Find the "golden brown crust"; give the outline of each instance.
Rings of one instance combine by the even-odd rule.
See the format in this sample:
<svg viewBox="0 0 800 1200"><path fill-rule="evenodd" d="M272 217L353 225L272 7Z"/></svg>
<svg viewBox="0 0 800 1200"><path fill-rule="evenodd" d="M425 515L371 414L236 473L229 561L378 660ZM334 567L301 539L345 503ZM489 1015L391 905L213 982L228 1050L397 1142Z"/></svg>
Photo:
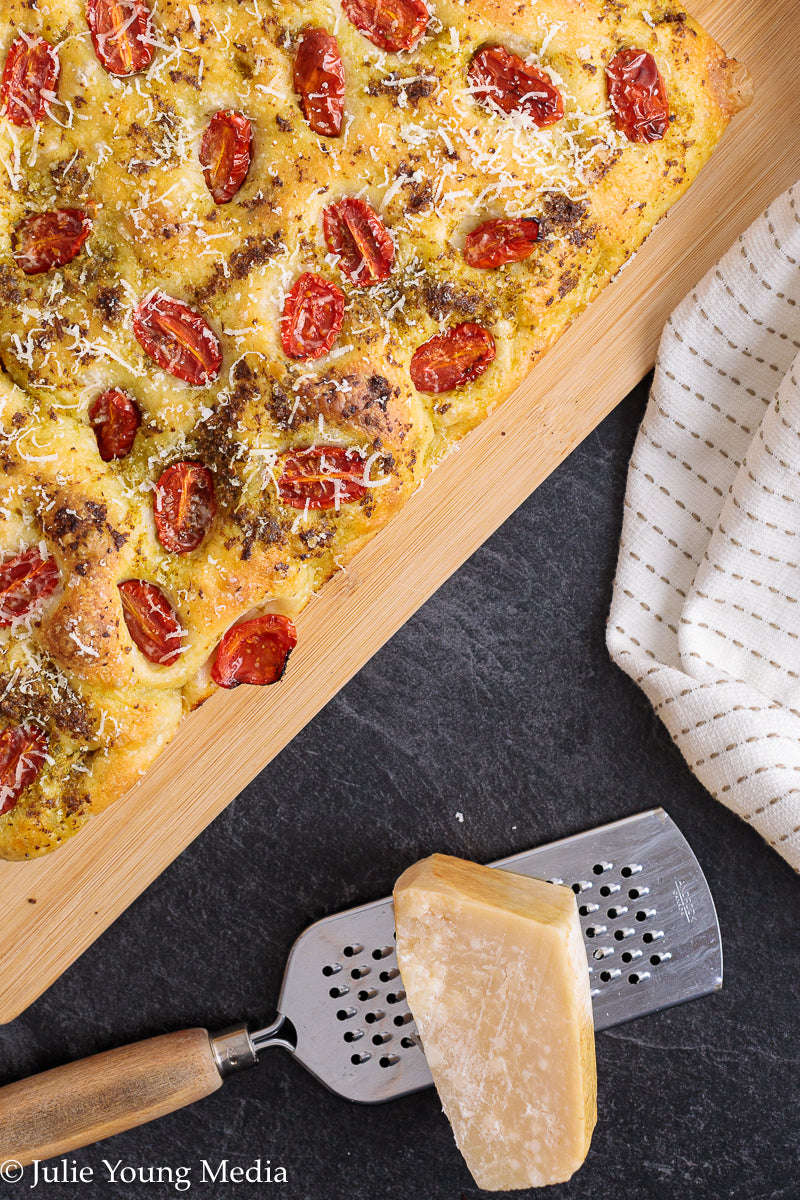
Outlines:
<svg viewBox="0 0 800 1200"><path fill-rule="evenodd" d="M157 8L153 66L133 79L114 79L96 62L80 0L53 0L39 11L24 0L6 0L0 20L0 55L21 29L49 37L62 59L57 101L35 132L0 121L0 401L2 405L0 544L8 555L40 541L59 564L61 587L34 620L0 633L0 719L9 725L29 717L47 731L51 756L37 780L0 820L0 857L31 857L54 847L137 778L189 711L210 694L209 662L225 630L255 609L292 614L394 514L443 455L516 385L570 322L617 271L698 172L747 92L737 67L692 20L661 0L648 5L598 0L539 0L534 7L505 0L438 0L427 32L417 48L395 55L378 51L348 22L336 0L162 2ZM189 387L156 367L133 336L132 309L157 287L199 310L221 340L220 380L208 387ZM468 90L467 71L477 48L499 42L545 70L565 97L565 118L547 130L488 109ZM358 448L379 485L337 510L303 512L282 504L274 480L281 453L310 443ZM666 79L673 123L663 141L634 145L617 129L608 106L604 67L618 49L632 46L652 52ZM355 193L369 201L391 233L397 253L390 278L371 288L352 288L323 244L320 211L333 201ZM341 139L313 135L293 93L292 66L298 36L308 23L335 30L347 72L346 119ZM155 536L153 481L180 459L202 462L214 476L218 513L199 550L180 555L165 551ZM291 361L282 350L277 324L285 294L303 270L340 284L346 296L344 326L332 354L315 361ZM435 333L462 322L480 323L494 335L497 357L482 377L445 394L418 393L408 375L412 352ZM40 275L24 276L11 255L14 229L30 213L77 206L93 218L91 237L74 262ZM247 112L254 129L254 163L240 192L226 205L213 204L197 159L201 135L214 111L231 108ZM133 644L122 614L118 584L131 578L153 582L169 597L186 632L183 652L171 666L152 665ZM542 237L531 258L492 271L468 266L463 256L466 235L479 221L502 215L536 217ZM144 418L129 456L103 464L87 414L93 399L108 386L128 389Z"/></svg>
<svg viewBox="0 0 800 1200"><path fill-rule="evenodd" d="M751 104L754 96L754 81L746 66L734 59L718 56L715 52L709 56L709 77L721 110L730 119Z"/></svg>

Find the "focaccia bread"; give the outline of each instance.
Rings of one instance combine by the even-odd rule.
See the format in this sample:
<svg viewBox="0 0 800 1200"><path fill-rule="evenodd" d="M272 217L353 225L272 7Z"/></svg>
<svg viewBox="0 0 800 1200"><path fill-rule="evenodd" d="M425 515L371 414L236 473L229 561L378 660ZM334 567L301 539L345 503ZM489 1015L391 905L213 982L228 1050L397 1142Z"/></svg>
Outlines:
<svg viewBox="0 0 800 1200"><path fill-rule="evenodd" d="M696 175L749 90L747 75L674 2L604 0L322 0L160 0L3 0L0 31L4 67L0 127L0 387L2 433L0 576L0 856L25 859L52 849L136 781L190 711L216 686L277 681L296 637L291 617L401 506L446 451L514 388L575 316L613 276Z"/></svg>

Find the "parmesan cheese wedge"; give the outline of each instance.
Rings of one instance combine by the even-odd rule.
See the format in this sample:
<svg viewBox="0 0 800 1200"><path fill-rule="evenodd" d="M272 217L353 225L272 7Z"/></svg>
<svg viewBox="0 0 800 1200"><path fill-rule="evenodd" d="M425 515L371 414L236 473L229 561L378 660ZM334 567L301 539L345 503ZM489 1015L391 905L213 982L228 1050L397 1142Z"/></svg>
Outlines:
<svg viewBox="0 0 800 1200"><path fill-rule="evenodd" d="M585 1159L596 1119L596 1073L593 1023L587 964L575 897L570 889L439 854L411 866L398 880L394 893L398 958L403 984L433 1078L459 1147L478 1186L489 1191L536 1187L568 1180Z"/></svg>

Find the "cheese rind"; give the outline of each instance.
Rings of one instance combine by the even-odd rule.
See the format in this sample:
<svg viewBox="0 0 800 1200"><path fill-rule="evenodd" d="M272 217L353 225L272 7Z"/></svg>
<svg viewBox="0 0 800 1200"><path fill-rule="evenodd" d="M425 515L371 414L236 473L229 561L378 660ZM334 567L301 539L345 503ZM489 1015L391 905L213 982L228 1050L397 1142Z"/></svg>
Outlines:
<svg viewBox="0 0 800 1200"><path fill-rule="evenodd" d="M410 867L399 879L394 890L398 959L403 983L433 1078L459 1147L478 1186L486 1190L508 1190L567 1181L586 1158L596 1118L596 1076L593 1023L587 964L575 897L568 888L436 854Z"/></svg>

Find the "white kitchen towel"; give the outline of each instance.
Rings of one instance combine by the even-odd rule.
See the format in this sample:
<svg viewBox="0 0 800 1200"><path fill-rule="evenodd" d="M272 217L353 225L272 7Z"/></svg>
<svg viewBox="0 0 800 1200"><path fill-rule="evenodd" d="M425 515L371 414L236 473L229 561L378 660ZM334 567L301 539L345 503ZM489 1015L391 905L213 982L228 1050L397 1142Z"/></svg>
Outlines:
<svg viewBox="0 0 800 1200"><path fill-rule="evenodd" d="M606 640L613 659L643 688L692 770L712 794L753 826L799 871L800 861L800 183L776 200L672 314L661 340L652 392L631 460L618 565Z"/></svg>

